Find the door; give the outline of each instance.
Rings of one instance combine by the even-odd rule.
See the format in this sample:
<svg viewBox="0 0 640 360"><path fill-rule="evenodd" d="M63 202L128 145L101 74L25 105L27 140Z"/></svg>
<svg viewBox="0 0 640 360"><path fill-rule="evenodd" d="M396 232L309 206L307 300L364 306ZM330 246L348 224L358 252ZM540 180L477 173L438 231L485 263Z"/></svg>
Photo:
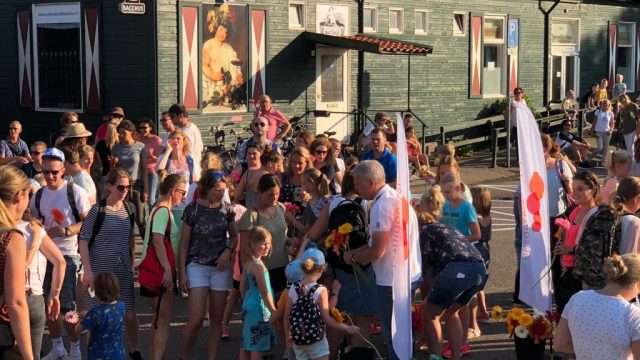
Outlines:
<svg viewBox="0 0 640 360"><path fill-rule="evenodd" d="M565 96L567 90L574 90L576 97L579 93L578 84L578 78L577 74L579 65L579 59L577 55L573 54L552 54L551 69L551 101L556 102L560 102Z"/></svg>
<svg viewBox="0 0 640 360"><path fill-rule="evenodd" d="M348 141L350 116L345 114L348 110L348 89L347 85L348 77L348 73L347 50L321 46L317 46L316 55L316 109L330 112L329 117L316 117L316 134L321 134L325 132L334 132L337 134L330 136L342 141Z"/></svg>

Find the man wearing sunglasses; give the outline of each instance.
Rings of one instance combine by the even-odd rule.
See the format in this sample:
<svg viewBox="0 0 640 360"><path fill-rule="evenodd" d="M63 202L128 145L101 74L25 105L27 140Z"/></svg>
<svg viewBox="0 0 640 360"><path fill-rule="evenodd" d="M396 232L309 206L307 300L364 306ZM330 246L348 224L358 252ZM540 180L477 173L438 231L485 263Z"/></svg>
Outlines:
<svg viewBox="0 0 640 360"><path fill-rule="evenodd" d="M260 98L258 111L255 117L264 117L268 122L269 126L267 132L267 138L273 142L277 142L286 136L291 130L291 126L287 118L283 114L283 113L273 107L271 98L267 95L262 95ZM279 126L282 126L282 130L278 133Z"/></svg>
<svg viewBox="0 0 640 360"><path fill-rule="evenodd" d="M62 314L76 309L75 301L77 274L80 264L77 235L80 231L82 223L90 208L87 193L79 185L69 184L63 178L65 170L64 164L65 156L61 150L54 148L49 148L43 154L42 170L46 183L30 200L30 213L33 218L39 218L42 222L47 233L57 246L67 262L64 280L61 289L51 289L52 267L48 263L44 283L45 298L48 298L51 291L59 291L60 309ZM46 358L56 359L60 358L81 359L79 338L74 329L74 324L66 323L70 344L70 351L68 355L62 340L62 331L63 321L61 316L56 321L46 320L51 335L53 346L51 352Z"/></svg>
<svg viewBox="0 0 640 360"><path fill-rule="evenodd" d="M0 141L0 165L10 164L18 166L21 166L31 161L31 158L29 154L29 148L24 140L20 139L20 135L22 131L21 123L17 121L12 121L9 126L9 134L5 140Z"/></svg>
<svg viewBox="0 0 640 360"><path fill-rule="evenodd" d="M236 166L234 170L238 175L238 180L244 172L248 169L247 160L247 156L249 145L258 144L264 148L269 146L274 150L279 152L279 148L276 142L269 140L267 135L268 133L270 124L266 117L256 117L251 122L251 130L254 134L254 136L243 141L239 146L236 158Z"/></svg>
<svg viewBox="0 0 640 360"><path fill-rule="evenodd" d="M22 171L26 174L28 178L32 179L38 174L42 174L42 167L43 155L46 149L46 143L42 141L35 141L31 146L30 150L30 154L33 161L22 166Z"/></svg>
<svg viewBox="0 0 640 360"><path fill-rule="evenodd" d="M182 104L173 104L168 110L172 120L175 125L180 127L187 136L190 142L190 154L194 161L194 178L199 180L201 169L200 167L204 146L201 133L198 127L190 121L186 107Z"/></svg>

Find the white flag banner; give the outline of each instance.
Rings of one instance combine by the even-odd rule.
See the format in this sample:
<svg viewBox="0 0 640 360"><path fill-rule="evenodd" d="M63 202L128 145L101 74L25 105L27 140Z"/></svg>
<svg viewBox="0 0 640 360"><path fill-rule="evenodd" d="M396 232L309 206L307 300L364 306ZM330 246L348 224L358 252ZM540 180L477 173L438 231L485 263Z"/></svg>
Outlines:
<svg viewBox="0 0 640 360"><path fill-rule="evenodd" d="M390 247L393 252L393 309L391 323L392 345L395 352L400 360L408 360L412 358L413 345L412 336L411 297L411 278L410 263L415 263L410 256L410 250L414 250L414 246L409 245L415 243L408 238L408 228L410 219L408 198L410 200L410 178L406 137L401 115L397 113L397 171L396 190L400 198L397 221L401 227L402 236L392 236L393 242ZM414 258L418 254L412 254Z"/></svg>
<svg viewBox="0 0 640 360"><path fill-rule="evenodd" d="M520 267L520 300L541 312L550 311L552 304L552 282L549 270L551 263L550 236L549 232L548 189L545 160L538 126L534 116L524 101L514 102L512 114L517 122L518 155L519 159L522 213L522 245Z"/></svg>

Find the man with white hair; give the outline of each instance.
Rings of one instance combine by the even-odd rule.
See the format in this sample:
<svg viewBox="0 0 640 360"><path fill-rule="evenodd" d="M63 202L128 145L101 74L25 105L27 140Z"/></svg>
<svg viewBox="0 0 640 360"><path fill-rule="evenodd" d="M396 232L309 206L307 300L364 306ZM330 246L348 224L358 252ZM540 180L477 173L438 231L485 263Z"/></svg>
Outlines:
<svg viewBox="0 0 640 360"><path fill-rule="evenodd" d="M18 166L21 166L28 163L32 160L29 153L29 149L25 141L20 138L20 135L22 131L22 127L20 121L12 121L9 126L9 134L5 140L0 141L0 165L10 164Z"/></svg>

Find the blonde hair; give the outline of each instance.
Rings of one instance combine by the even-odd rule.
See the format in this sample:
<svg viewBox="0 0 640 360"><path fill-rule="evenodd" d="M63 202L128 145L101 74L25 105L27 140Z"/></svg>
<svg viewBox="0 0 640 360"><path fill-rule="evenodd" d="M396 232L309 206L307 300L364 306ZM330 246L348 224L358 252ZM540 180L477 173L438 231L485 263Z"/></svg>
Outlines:
<svg viewBox="0 0 640 360"><path fill-rule="evenodd" d="M209 151L205 152L201 160L201 164L202 172L203 172L210 169L218 170L222 170L223 168L222 162L219 156L213 152Z"/></svg>
<svg viewBox="0 0 640 360"><path fill-rule="evenodd" d="M442 214L442 209L445 202L445 199L442 193L439 185L435 185L430 188L421 196L420 203L420 210L419 219L423 224L427 224L435 222L435 219L439 219ZM427 204L432 204L434 209L432 213L428 213L425 209Z"/></svg>
<svg viewBox="0 0 640 360"><path fill-rule="evenodd" d="M630 286L640 281L640 254L632 254L618 255L616 254L606 259L603 266L603 271L607 278L607 283L614 283L626 287Z"/></svg>
<svg viewBox="0 0 640 360"><path fill-rule="evenodd" d="M0 227L12 229L16 227L15 221L9 213L6 205L12 202L20 191L30 190L30 185L27 176L20 170L16 167L9 165L0 166Z"/></svg>
<svg viewBox="0 0 640 360"><path fill-rule="evenodd" d="M240 255L243 263L253 260L255 255L254 247L258 244L264 241L272 242L272 238L270 233L265 227L261 226L253 226L249 231L248 237L247 241L241 244Z"/></svg>
<svg viewBox="0 0 640 360"><path fill-rule="evenodd" d="M491 195L489 189L485 187L474 187L470 189L472 197L472 203L476 210L478 214L484 217L490 216L491 208Z"/></svg>
<svg viewBox="0 0 640 360"><path fill-rule="evenodd" d="M183 146L182 151L184 155L189 154L191 144L189 139L185 132L182 130L177 128L169 134L169 139L178 135L180 135L183 139Z"/></svg>
<svg viewBox="0 0 640 360"><path fill-rule="evenodd" d="M303 272L305 274L315 274L313 273L323 272L325 268L325 267L324 263L323 265L315 264L314 260L312 258L308 258L306 261L302 261L300 264L300 268Z"/></svg>
<svg viewBox="0 0 640 360"><path fill-rule="evenodd" d="M90 153L92 156L95 152L95 150L89 145L82 145L84 146L80 146L77 150L80 157L81 158L82 158L87 155L87 157Z"/></svg>
<svg viewBox="0 0 640 360"><path fill-rule="evenodd" d="M632 159L630 154L625 150L617 150L615 151L609 151L605 158L605 166L607 170L608 174L607 179L615 176L614 170L616 164L626 164L630 163Z"/></svg>
<svg viewBox="0 0 640 360"><path fill-rule="evenodd" d="M320 170L313 168L307 168L302 175L303 181L307 181L311 183L317 189L319 197L323 197L329 195L329 191L328 180L326 176Z"/></svg>
<svg viewBox="0 0 640 360"><path fill-rule="evenodd" d="M441 181L440 172L440 167L443 166L450 166L450 171L453 172L459 173L459 166L453 155L446 155L442 157L441 157L437 163L436 172L435 183L440 185Z"/></svg>
<svg viewBox="0 0 640 360"><path fill-rule="evenodd" d="M455 184L457 186L462 186L462 182L460 177L457 173L451 172L447 172L442 178L439 185L451 184Z"/></svg>
<svg viewBox="0 0 640 360"><path fill-rule="evenodd" d="M289 177L294 177L293 168L293 157L298 156L306 161L306 169L312 167L311 156L307 148L300 147L296 147L289 155L287 161L287 167L285 171L285 175Z"/></svg>
<svg viewBox="0 0 640 360"><path fill-rule="evenodd" d="M446 156L450 156L455 157L455 148L453 144L451 143L447 143L449 144L442 144L437 146L434 151L436 155L436 163L438 163L440 159L444 158Z"/></svg>
<svg viewBox="0 0 640 360"><path fill-rule="evenodd" d="M118 138L117 127L115 124L109 123L106 133L104 141L105 141L105 145L110 149L118 142Z"/></svg>

